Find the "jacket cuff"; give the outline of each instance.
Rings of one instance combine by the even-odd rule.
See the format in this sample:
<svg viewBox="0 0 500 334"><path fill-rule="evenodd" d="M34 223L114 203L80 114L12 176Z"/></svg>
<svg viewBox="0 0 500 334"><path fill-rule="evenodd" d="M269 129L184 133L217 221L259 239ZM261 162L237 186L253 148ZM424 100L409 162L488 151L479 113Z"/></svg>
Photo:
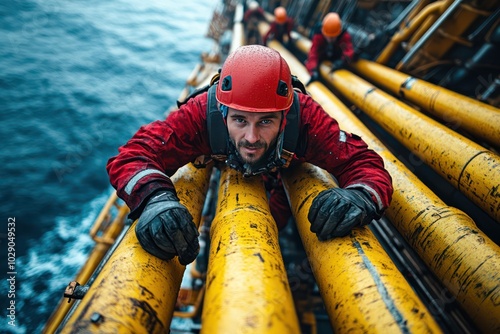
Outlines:
<svg viewBox="0 0 500 334"><path fill-rule="evenodd" d="M119 195L127 204L130 210L129 218L134 220L138 218L141 214L148 201L153 194L161 190L169 190L176 194L174 186L169 177L162 173L150 173L137 180L131 179L125 188L120 191Z"/></svg>
<svg viewBox="0 0 500 334"><path fill-rule="evenodd" d="M373 202L376 209L377 217L374 219L379 219L383 214L385 210L385 208L379 195L375 190L367 185L363 184L353 184L348 186L344 189L355 189L363 191L372 201Z"/></svg>

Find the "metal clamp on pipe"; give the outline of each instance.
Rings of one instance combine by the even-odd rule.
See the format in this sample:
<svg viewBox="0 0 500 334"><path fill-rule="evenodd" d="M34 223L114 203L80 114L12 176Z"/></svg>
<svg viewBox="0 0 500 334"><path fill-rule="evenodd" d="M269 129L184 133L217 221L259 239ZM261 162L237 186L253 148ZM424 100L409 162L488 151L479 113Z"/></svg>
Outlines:
<svg viewBox="0 0 500 334"><path fill-rule="evenodd" d="M85 285L80 285L77 281L73 281L69 283L64 292L64 297L68 299L68 303L70 303L72 299L82 299L85 295L88 290L89 290L89 286Z"/></svg>

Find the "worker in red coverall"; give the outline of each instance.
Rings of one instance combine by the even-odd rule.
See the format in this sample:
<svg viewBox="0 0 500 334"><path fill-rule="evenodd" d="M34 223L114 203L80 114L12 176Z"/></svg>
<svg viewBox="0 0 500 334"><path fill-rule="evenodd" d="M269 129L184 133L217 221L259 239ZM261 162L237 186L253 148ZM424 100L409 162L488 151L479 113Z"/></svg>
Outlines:
<svg viewBox="0 0 500 334"><path fill-rule="evenodd" d="M350 34L343 28L341 19L337 13L331 12L326 15L322 21L321 30L317 32L313 35L312 42L305 65L311 76L311 81L319 80L319 66L324 60L328 60L332 62L332 70L340 68L348 64L354 60L355 54Z"/></svg>
<svg viewBox="0 0 500 334"><path fill-rule="evenodd" d="M260 21L268 22L267 21L264 10L260 6L257 1L250 1L248 5L248 9L244 12L243 22L245 27L247 42L247 44L263 44L263 40L261 36L258 27Z"/></svg>
<svg viewBox="0 0 500 334"><path fill-rule="evenodd" d="M292 106L300 107L297 147L295 154L289 156L292 164L307 162L322 168L335 176L340 186L322 191L313 201L308 214L310 229L321 241L348 235L352 228L369 224L374 219L379 219L390 202L393 190L391 177L385 168L382 158L358 136L341 130L336 120L327 114L323 108L308 95L294 90L289 66L277 51L259 44L240 47L230 54L221 69L220 78L212 92L216 113L226 131L211 132L226 137L226 164L249 177L262 177L272 182L284 164L283 140L286 117ZM135 230L139 242L146 251L161 259L169 260L178 255L180 263L185 265L193 261L199 252L198 231L188 210L180 203L170 177L181 167L202 155L217 158L212 152L207 117L207 106L211 90L190 98L177 110L170 113L165 120L153 122L144 126L108 161L107 168L111 183L131 210L129 217L138 220ZM281 183L274 181L275 188L270 193L271 212L279 228L283 227L292 215Z"/></svg>
<svg viewBox="0 0 500 334"><path fill-rule="evenodd" d="M275 20L271 23L268 32L264 35L263 40L264 45L267 45L267 42L272 39L276 40L283 44L285 44L291 41L291 35L290 35L294 25L294 20L287 16L286 8L282 7L277 7L274 11Z"/></svg>

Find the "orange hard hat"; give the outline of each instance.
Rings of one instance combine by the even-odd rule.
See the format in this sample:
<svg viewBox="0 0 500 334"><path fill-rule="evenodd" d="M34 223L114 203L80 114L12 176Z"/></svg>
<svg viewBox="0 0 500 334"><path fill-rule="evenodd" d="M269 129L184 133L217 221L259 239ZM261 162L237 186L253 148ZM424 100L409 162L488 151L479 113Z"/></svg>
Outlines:
<svg viewBox="0 0 500 334"><path fill-rule="evenodd" d="M324 17L322 25L322 34L326 37L335 37L339 36L342 30L342 22L338 14L334 12L330 12Z"/></svg>
<svg viewBox="0 0 500 334"><path fill-rule="evenodd" d="M275 21L280 24L282 24L286 22L287 18L287 13L285 8L280 6L281 7L277 7L274 11Z"/></svg>

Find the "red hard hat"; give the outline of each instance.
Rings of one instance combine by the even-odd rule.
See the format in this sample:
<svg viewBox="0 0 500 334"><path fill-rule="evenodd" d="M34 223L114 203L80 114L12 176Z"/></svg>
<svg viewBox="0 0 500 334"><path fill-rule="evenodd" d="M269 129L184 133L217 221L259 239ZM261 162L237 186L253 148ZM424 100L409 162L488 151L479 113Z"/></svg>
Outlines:
<svg viewBox="0 0 500 334"><path fill-rule="evenodd" d="M287 18L287 13L285 8L280 6L275 9L274 12L275 19L277 23L282 24L286 22Z"/></svg>
<svg viewBox="0 0 500 334"><path fill-rule="evenodd" d="M331 12L326 15L323 20L322 25L322 32L325 37L335 37L339 36L342 30L342 22L338 14L333 12Z"/></svg>
<svg viewBox="0 0 500 334"><path fill-rule="evenodd" d="M219 81L216 92L216 98L218 102L229 107L242 111L255 112L267 112L288 111L293 101L293 89L291 79L291 73L287 63L276 50L260 45L250 45L246 46L241 46L228 56L222 68Z"/></svg>

